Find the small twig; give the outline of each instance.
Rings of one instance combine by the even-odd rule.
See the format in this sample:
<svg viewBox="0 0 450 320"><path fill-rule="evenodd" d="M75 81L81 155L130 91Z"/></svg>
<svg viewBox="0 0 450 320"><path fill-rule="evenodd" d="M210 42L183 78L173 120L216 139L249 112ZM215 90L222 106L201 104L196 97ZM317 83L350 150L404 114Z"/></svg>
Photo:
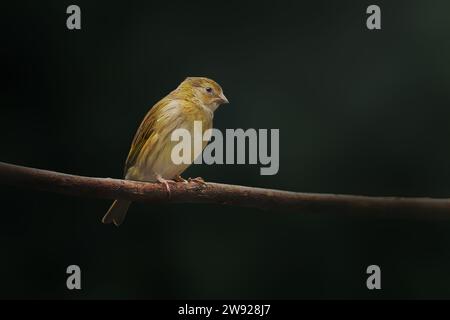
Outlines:
<svg viewBox="0 0 450 320"><path fill-rule="evenodd" d="M214 183L199 184L182 182L171 184L171 198L167 197L166 191L160 183L149 183L107 178L96 178L72 175L14 165L0 162L0 184L12 185L31 189L83 197L111 199L123 199L135 201L185 203L211 203L235 206L248 207L278 211L317 212L326 212L330 213L339 212L359 214L371 212L379 214L387 214L397 217L399 213L422 216L427 215L450 217L450 199L414 198L385 197L300 193L242 186Z"/></svg>

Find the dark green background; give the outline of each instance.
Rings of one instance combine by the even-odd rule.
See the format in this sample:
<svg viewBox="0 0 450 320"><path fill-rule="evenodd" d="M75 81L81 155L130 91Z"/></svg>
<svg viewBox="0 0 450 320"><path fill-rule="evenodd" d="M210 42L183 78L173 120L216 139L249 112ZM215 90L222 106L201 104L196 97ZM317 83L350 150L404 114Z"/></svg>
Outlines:
<svg viewBox="0 0 450 320"><path fill-rule="evenodd" d="M194 166L184 176L203 176L206 180L307 192L446 197L450 196L450 5L449 1L326 1L227 1L144 2L80 1L21 1L16 6L1 4L1 76L4 80L0 90L0 161L88 176L121 177L123 164L136 128L148 109L187 76L207 76L219 81L231 103L216 111L215 128L280 128L280 170L277 176L259 176L259 166ZM206 205L156 205L134 204L124 225L119 229L99 223L111 201L77 198L1 186L0 298L450 298L450 220L437 220L432 216L383 218L361 212L354 217L338 212L314 213L284 213ZM82 269L82 291L75 292L65 289L66 266L77 263ZM368 31L365 25L367 6L376 2L382 8L382 31ZM82 31L66 30L66 7L75 2L82 9ZM382 271L382 291L366 290L366 266L378 263Z"/></svg>

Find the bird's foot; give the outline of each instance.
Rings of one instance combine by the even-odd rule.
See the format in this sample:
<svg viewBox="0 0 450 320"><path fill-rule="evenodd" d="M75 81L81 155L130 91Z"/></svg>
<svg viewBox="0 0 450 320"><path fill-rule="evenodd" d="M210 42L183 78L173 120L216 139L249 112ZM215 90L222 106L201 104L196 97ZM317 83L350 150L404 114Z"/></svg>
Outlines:
<svg viewBox="0 0 450 320"><path fill-rule="evenodd" d="M174 177L174 181L179 182L188 183L188 180L187 180L183 178L179 175L178 175Z"/></svg>
<svg viewBox="0 0 450 320"><path fill-rule="evenodd" d="M175 181L162 178L160 175L157 175L156 178L159 183L163 184L167 192L169 199L171 196L171 192L169 184L171 183L175 183Z"/></svg>
<svg viewBox="0 0 450 320"><path fill-rule="evenodd" d="M202 185L206 185L206 184L205 180L201 177L198 177L194 178L189 178L188 181L190 183L197 183Z"/></svg>

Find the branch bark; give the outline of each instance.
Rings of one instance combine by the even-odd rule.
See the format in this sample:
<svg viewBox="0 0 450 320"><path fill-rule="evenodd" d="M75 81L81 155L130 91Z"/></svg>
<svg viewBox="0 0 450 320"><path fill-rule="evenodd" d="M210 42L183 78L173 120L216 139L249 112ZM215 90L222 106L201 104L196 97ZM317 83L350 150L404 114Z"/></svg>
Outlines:
<svg viewBox="0 0 450 320"><path fill-rule="evenodd" d="M117 179L85 177L14 165L0 162L0 184L22 187L30 189L82 197L110 199L123 199L135 201L170 203L209 203L281 211L291 211L313 213L319 212L361 214L370 212L398 217L402 213L420 216L434 216L450 217L450 199L416 198L386 197L375 197L352 195L344 195L301 193L234 185L211 183L204 185L193 183L175 183L170 185L171 189L170 198L162 185L158 183L149 183Z"/></svg>

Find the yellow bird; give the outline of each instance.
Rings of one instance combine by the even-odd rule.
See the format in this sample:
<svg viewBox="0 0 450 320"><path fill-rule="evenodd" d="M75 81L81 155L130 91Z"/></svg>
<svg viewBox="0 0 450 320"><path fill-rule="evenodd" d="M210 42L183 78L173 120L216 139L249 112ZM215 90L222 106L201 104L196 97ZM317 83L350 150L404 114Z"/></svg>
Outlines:
<svg viewBox="0 0 450 320"><path fill-rule="evenodd" d="M201 121L203 131L212 128L212 124L214 112L220 105L229 103L219 84L212 80L204 77L188 77L173 91L153 106L142 121L135 135L125 164L124 179L132 180L163 183L169 193L168 181L172 180L179 181L186 181L179 175L188 168L190 164L176 164L171 160L172 149L179 142L171 141L171 135L174 130L182 128L187 129L191 134L192 140L194 136L194 121ZM101 221L106 224L113 223L118 226L123 222L131 202L124 200L115 200L110 208ZM203 142L202 149L206 146L207 142ZM194 154L192 161L199 155ZM195 145L192 141L191 146Z"/></svg>

